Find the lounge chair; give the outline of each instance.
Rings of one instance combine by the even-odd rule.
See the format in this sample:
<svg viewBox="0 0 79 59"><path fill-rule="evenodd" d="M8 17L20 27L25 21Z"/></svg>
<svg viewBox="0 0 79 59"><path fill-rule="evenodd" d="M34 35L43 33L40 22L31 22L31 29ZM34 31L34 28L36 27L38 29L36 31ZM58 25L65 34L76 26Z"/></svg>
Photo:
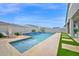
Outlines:
<svg viewBox="0 0 79 59"><path fill-rule="evenodd" d="M8 37L8 34L4 33L6 32L1 32L1 33L4 37Z"/></svg>
<svg viewBox="0 0 79 59"><path fill-rule="evenodd" d="M3 32L0 33L5 37L11 38L15 38L17 36L13 35L8 35L7 33Z"/></svg>

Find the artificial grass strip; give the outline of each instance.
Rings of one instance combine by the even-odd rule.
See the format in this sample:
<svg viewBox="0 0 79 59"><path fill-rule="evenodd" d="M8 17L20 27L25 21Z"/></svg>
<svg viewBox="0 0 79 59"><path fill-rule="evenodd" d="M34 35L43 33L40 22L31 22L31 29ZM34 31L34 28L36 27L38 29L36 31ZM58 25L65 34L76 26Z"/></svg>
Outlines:
<svg viewBox="0 0 79 59"><path fill-rule="evenodd" d="M61 48L63 49L60 49L58 55L61 56L79 56L79 53L72 51L65 49Z"/></svg>
<svg viewBox="0 0 79 59"><path fill-rule="evenodd" d="M59 44L57 54L57 56L59 56L61 52L60 51L62 47L62 40L61 42L62 38L62 32L61 34Z"/></svg>
<svg viewBox="0 0 79 59"><path fill-rule="evenodd" d="M71 38L68 36L62 36L62 38L69 39Z"/></svg>
<svg viewBox="0 0 79 59"><path fill-rule="evenodd" d="M60 41L57 54L59 56L79 56L79 53L65 49L62 48L62 43L73 45L79 46L79 43L78 43L73 39L66 33L61 33ZM73 42L67 41L62 40L64 39L68 39L69 38L71 40L73 40ZM65 38L65 36L66 36L66 37Z"/></svg>
<svg viewBox="0 0 79 59"><path fill-rule="evenodd" d="M79 44L75 42L70 41L66 41L62 40L62 43L73 45L79 46Z"/></svg>
<svg viewBox="0 0 79 59"><path fill-rule="evenodd" d="M67 39L71 39L71 38L66 32L64 36L62 32L62 36L60 37Z"/></svg>
<svg viewBox="0 0 79 59"><path fill-rule="evenodd" d="M67 33L63 33L62 31L62 36L68 36Z"/></svg>
<svg viewBox="0 0 79 59"><path fill-rule="evenodd" d="M77 43L74 39L70 37L67 33L62 33L62 36L61 37L62 37L62 43L65 43L65 44L76 45L76 46L79 46L79 43ZM73 42L72 41L70 42L70 41L65 41L65 40L63 40L63 39L69 39L69 40L73 40ZM65 35L67 36L65 37ZM64 35L63 35L64 34ZM63 37L64 36L64 37Z"/></svg>

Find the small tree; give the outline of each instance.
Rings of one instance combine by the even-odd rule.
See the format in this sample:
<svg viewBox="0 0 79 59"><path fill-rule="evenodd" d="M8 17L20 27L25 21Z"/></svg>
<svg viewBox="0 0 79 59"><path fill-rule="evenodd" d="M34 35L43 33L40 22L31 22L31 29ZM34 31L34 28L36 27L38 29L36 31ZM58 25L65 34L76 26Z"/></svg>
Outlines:
<svg viewBox="0 0 79 59"><path fill-rule="evenodd" d="M36 32L35 28L34 30L33 28L32 32Z"/></svg>
<svg viewBox="0 0 79 59"><path fill-rule="evenodd" d="M22 35L18 32L17 32L13 34L17 35L16 36Z"/></svg>

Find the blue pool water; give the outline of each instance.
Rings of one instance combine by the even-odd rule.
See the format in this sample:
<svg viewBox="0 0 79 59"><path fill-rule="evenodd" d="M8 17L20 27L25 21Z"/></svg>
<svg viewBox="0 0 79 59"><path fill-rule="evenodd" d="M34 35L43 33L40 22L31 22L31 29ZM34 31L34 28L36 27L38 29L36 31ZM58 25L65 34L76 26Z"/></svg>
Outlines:
<svg viewBox="0 0 79 59"><path fill-rule="evenodd" d="M53 34L51 33L45 33L37 32L34 32L30 33L23 34L26 35L32 36L32 38L24 39L11 42L9 43L14 47L18 50L18 51L22 53L33 47L35 45L46 39Z"/></svg>

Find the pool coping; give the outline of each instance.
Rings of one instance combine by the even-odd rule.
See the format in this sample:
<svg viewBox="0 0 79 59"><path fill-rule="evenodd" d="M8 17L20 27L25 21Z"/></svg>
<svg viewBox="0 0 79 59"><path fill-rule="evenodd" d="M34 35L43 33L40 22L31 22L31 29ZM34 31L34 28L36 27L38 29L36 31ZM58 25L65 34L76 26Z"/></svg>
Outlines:
<svg viewBox="0 0 79 59"><path fill-rule="evenodd" d="M20 54L23 54L32 48L32 47L24 52L22 53L16 49L16 48L11 45L10 42L9 42L8 42L10 46L17 50ZM49 37L42 41L33 46L33 47L37 45L46 40L55 34L51 34ZM21 40L23 39L18 39L19 40L17 40L10 41L13 42ZM28 38L26 38L27 39L31 38L33 37L29 35ZM25 38L24 38L23 40L25 40Z"/></svg>
<svg viewBox="0 0 79 59"><path fill-rule="evenodd" d="M30 38L31 36L25 36L23 35L23 37L19 37L19 38L5 38L5 39L0 40L0 43L1 44L0 47L2 48L0 50L2 50L2 51L0 51L0 55L2 55L2 56L5 55L5 56L10 56L11 55L11 56L21 56L22 54L15 48L9 43L13 41L21 40L26 38ZM4 49L4 48L6 48ZM7 49L5 50L5 49ZM5 52L4 51L5 51ZM4 53L3 53L4 52ZM7 54L6 54L7 53Z"/></svg>

